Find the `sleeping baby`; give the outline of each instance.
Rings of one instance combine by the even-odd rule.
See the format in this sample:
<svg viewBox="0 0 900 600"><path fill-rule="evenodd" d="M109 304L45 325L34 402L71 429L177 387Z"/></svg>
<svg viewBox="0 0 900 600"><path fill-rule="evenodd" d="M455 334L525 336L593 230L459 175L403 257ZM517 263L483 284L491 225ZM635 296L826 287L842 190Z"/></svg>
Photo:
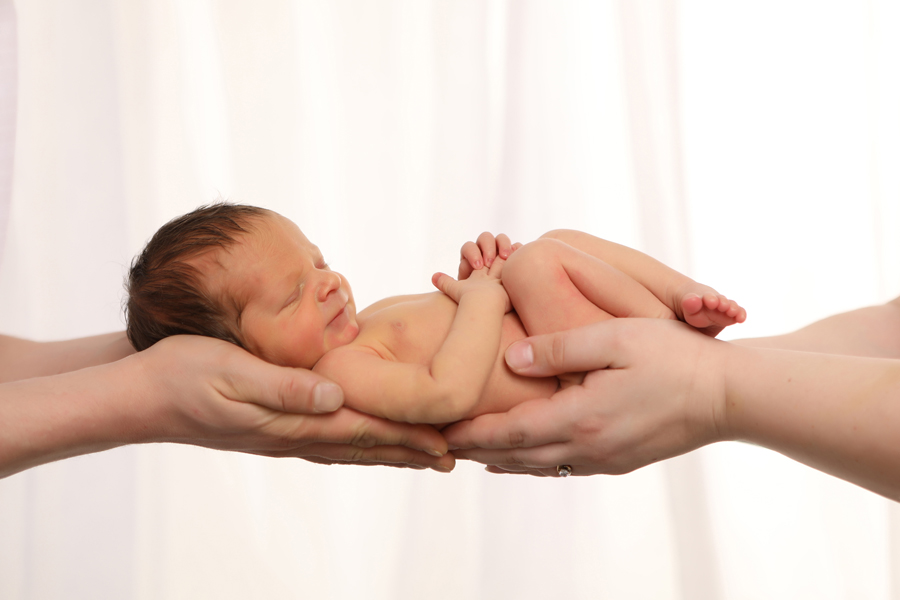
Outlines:
<svg viewBox="0 0 900 600"><path fill-rule="evenodd" d="M502 354L510 344L527 336L564 330L615 317L678 318L711 335L746 318L746 312L734 302L638 252L577 231L553 231L522 247L505 245L498 257L493 249L464 253L469 263L460 280L438 273L432 279L439 292L387 298L357 312L349 282L327 265L320 250L291 221L272 211L250 206L221 203L199 208L162 226L133 263L128 277L127 334L135 348L142 351L164 337L181 334L205 335L230 341L271 363L314 370L342 386L347 407L396 421L445 424L487 413L502 412L523 401L546 397L577 378L523 378L506 368Z"/></svg>

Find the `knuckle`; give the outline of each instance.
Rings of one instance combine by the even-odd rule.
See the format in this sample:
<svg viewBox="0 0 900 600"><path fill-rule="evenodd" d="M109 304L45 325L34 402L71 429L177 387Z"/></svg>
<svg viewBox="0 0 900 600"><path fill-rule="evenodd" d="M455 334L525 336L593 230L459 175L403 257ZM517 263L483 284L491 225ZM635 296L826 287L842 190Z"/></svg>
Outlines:
<svg viewBox="0 0 900 600"><path fill-rule="evenodd" d="M509 446L513 448L519 448L524 447L527 441L527 434L522 430L517 430L509 432Z"/></svg>
<svg viewBox="0 0 900 600"><path fill-rule="evenodd" d="M292 373L288 373L283 376L281 383L277 389L277 402L283 412L293 412L291 409L295 403L295 399L301 398L307 393L305 387L300 382L298 378Z"/></svg>
<svg viewBox="0 0 900 600"><path fill-rule="evenodd" d="M560 335L553 335L551 338L550 353L550 359L551 365L557 367L565 365L566 357L566 342L564 337Z"/></svg>
<svg viewBox="0 0 900 600"><path fill-rule="evenodd" d="M368 424L362 422L356 429L350 443L355 447L361 449L370 448L376 445L377 440L370 430Z"/></svg>

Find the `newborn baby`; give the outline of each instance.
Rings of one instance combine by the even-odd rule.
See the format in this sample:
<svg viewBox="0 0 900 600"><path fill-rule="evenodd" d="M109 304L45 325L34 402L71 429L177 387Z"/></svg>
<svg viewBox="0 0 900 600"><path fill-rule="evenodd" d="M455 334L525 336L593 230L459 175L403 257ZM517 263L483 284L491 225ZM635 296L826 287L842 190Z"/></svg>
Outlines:
<svg viewBox="0 0 900 600"><path fill-rule="evenodd" d="M442 424L493 412L504 412L522 401L550 396L561 385L558 378L522 378L509 371L502 357L508 345L527 336L572 328L613 317L679 318L715 336L726 325L744 321L745 313L737 304L639 252L575 231L553 231L484 267L479 253L467 252L474 268L465 280L437 273L432 280L441 292L390 297L357 312L348 280L328 267L319 249L291 221L271 211L244 205L217 204L200 208L161 227L134 262L128 278L127 335L136 349L143 350L164 337L180 334L206 335L230 341L274 364L311 369L340 384L348 407L396 421Z"/></svg>

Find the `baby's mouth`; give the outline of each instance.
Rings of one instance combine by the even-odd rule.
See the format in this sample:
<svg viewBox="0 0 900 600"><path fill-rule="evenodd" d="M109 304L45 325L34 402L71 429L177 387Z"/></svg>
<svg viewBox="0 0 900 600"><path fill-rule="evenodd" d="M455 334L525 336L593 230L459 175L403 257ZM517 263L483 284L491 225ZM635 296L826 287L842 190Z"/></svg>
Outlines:
<svg viewBox="0 0 900 600"><path fill-rule="evenodd" d="M346 314L349 301L345 301L342 305L340 309L329 322L329 326L333 324L337 321L344 315Z"/></svg>

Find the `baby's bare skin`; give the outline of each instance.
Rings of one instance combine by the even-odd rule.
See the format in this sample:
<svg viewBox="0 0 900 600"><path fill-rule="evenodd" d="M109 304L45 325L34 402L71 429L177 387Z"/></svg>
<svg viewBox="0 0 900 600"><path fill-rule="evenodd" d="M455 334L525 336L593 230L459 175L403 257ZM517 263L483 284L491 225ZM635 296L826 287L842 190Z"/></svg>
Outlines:
<svg viewBox="0 0 900 600"><path fill-rule="evenodd" d="M331 360L322 361L313 369L341 383L345 382L349 376L366 380L367 373L349 374L340 358L347 355L345 350L367 352L387 361L428 365L440 349L449 332L457 311L457 304L442 292L386 298L368 307L358 314L359 334L355 340L341 349L330 352ZM515 405L528 400L547 397L557 390L559 383L557 377L539 378L521 377L511 372L506 364L502 353L511 344L528 336L515 311L503 315L499 349L491 372L481 395L468 412L459 415L459 419L467 419L481 414L505 412ZM347 404L368 413L378 414L385 407L371 406L365 397L347 397Z"/></svg>
<svg viewBox="0 0 900 600"><path fill-rule="evenodd" d="M507 261L497 257L459 281L439 273L432 282L443 292L383 299L357 314L349 281L329 268L318 248L290 221L273 213L227 250L197 258L197 267L207 275L207 290L234 310L233 318L239 324L241 341L252 352L274 364L313 369L342 386L347 407L396 421L439 424L506 410L519 403L551 395L559 386L558 378L524 379L509 372L503 359L505 348L528 335L561 330L616 317L676 318L675 300L661 290L677 287L686 291L707 289L645 256L578 232L556 231L516 251ZM622 259L620 267L605 258ZM514 303L520 314L511 312Z"/></svg>

